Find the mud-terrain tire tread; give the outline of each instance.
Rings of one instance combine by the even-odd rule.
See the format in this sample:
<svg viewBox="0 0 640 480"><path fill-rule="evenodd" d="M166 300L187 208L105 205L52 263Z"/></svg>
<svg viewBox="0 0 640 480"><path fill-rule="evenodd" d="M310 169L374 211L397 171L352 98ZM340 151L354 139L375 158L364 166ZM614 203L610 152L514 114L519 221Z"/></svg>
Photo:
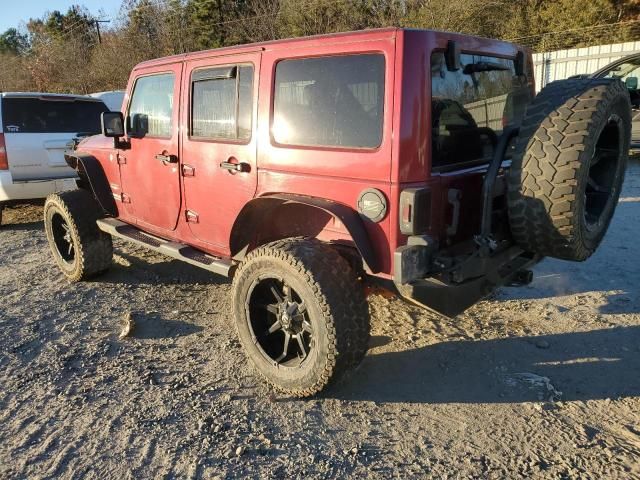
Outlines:
<svg viewBox="0 0 640 480"><path fill-rule="evenodd" d="M79 189L49 195L46 200L44 212L46 233L54 257L59 265L58 253L54 250L53 240L50 227L47 223L47 213L50 208L57 208L70 227L74 236L76 262L73 270L68 272L61 268L67 279L74 283L92 278L106 272L112 264L113 252L113 246L111 236L101 231L95 222L104 216L101 208L94 198L92 194L85 190Z"/></svg>
<svg viewBox="0 0 640 480"><path fill-rule="evenodd" d="M284 262L293 267L312 289L324 319L328 333L329 354L323 371L314 385L303 388L286 389L271 380L256 368L263 378L277 390L294 397L307 397L316 394L354 368L361 362L368 348L370 329L369 309L364 290L348 262L335 249L313 238L296 237L279 240L261 246L249 253L234 275L233 285L236 322L243 321L244 317L238 314L243 306L237 303L244 300L237 297L238 283L255 268L260 268L259 262L266 261ZM249 357L252 355L245 349Z"/></svg>
<svg viewBox="0 0 640 480"><path fill-rule="evenodd" d="M618 102L629 102L629 96L621 82L609 79L570 79L551 83L543 89L527 108L516 143L512 164L508 178L508 209L511 232L516 242L525 250L543 255L569 260L582 261L591 255L606 232L615 208L623 179L627 154L624 150L618 187L614 193L613 208L604 223L601 233L594 240L583 239L582 211L578 211L578 199L581 194L588 170L588 165L583 165L589 152L595 148L596 139L591 138L597 125L605 125L607 112ZM629 145L631 116L622 119L629 132L623 132Z"/></svg>

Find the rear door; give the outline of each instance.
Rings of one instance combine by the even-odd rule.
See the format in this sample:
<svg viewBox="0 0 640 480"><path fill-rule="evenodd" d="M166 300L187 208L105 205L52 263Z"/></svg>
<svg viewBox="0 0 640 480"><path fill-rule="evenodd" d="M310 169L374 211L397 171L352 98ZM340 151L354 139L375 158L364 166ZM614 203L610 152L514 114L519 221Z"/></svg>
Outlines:
<svg viewBox="0 0 640 480"><path fill-rule="evenodd" d="M184 214L192 232L199 240L212 244L222 255L227 255L231 228L242 208L255 194L257 179L255 126L256 122L257 82L260 59L260 52L243 54L188 62L185 71L182 105L189 106L184 110L182 124L188 127L182 146L182 174L184 183L186 210Z"/></svg>
<svg viewBox="0 0 640 480"><path fill-rule="evenodd" d="M73 141L76 137L96 134L100 132L100 114L108 110L104 103L96 99L49 95L41 96L6 96L2 98L2 122L10 171L14 180L30 180L62 178L75 176L75 172L68 167L64 159L64 151L73 147Z"/></svg>

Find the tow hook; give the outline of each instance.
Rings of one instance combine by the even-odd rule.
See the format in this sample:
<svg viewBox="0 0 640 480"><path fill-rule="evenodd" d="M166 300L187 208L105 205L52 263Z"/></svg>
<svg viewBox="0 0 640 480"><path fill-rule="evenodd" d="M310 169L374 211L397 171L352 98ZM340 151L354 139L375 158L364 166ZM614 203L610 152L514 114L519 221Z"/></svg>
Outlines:
<svg viewBox="0 0 640 480"><path fill-rule="evenodd" d="M518 270L508 284L508 286L519 287L528 285L532 282L533 278L533 270L523 269L522 270Z"/></svg>

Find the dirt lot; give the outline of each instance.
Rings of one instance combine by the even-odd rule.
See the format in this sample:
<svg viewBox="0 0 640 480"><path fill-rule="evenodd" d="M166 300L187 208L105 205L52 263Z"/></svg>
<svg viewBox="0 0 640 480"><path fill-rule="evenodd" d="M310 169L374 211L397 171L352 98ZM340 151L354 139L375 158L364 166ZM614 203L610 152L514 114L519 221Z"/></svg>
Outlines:
<svg viewBox="0 0 640 480"><path fill-rule="evenodd" d="M0 246L0 478L451 478L640 478L640 163L631 164L620 205L608 236L598 253L584 265L546 260L537 267L535 283L523 289L505 289L454 321L438 318L398 300L378 295L372 297L373 335L369 354L353 376L314 400L293 400L277 395L261 383L246 364L230 322L229 284L205 272L118 242L113 270L94 282L68 286L51 261L40 218L41 207L22 207L6 211ZM119 341L120 321L130 310L136 323L135 336Z"/></svg>

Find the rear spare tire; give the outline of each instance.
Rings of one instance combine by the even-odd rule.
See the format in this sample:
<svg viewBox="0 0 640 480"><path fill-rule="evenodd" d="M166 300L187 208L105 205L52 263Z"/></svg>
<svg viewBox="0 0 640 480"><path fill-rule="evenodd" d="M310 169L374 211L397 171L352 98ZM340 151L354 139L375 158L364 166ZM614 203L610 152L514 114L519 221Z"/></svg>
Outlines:
<svg viewBox="0 0 640 480"><path fill-rule="evenodd" d="M509 175L508 203L510 227L515 241L525 250L547 256L576 261L585 260L594 252L605 234L614 212L623 182L629 148L631 125L631 110L628 92L620 81L609 79L570 79L551 83L543 89L527 108L516 143Z"/></svg>

